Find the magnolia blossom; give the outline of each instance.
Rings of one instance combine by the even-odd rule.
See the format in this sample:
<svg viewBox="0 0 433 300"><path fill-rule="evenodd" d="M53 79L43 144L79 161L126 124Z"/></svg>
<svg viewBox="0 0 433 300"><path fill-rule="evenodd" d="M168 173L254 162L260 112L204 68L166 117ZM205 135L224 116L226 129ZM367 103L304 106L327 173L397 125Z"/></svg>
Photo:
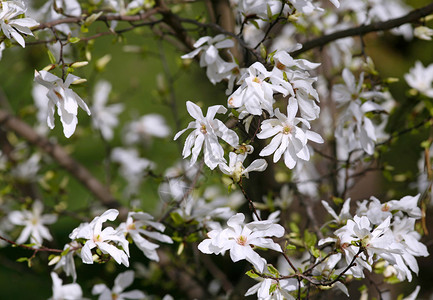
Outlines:
<svg viewBox="0 0 433 300"><path fill-rule="evenodd" d="M20 19L20 16L25 14L27 9L23 1L16 0L12 1L0 1L0 28L4 35L9 39L13 38L17 42L24 48L25 46L25 41L21 34L29 35L33 36L30 28L40 24L31 18L25 17Z"/></svg>
<svg viewBox="0 0 433 300"><path fill-rule="evenodd" d="M427 96L428 97L433 98L433 64L428 65L430 66L424 67L420 61L417 61L414 67L410 69L409 73L404 76L406 81L410 87Z"/></svg>
<svg viewBox="0 0 433 300"><path fill-rule="evenodd" d="M33 202L31 211L26 210L20 211L13 211L9 213L8 217L10 222L15 225L25 226L19 237L16 241L17 244L21 244L25 242L30 238L31 243L38 245L42 244L43 239L51 241L52 237L48 229L45 225L48 224L54 224L57 220L57 216L53 214L46 214L42 215L43 211L43 205L41 201L37 200Z"/></svg>
<svg viewBox="0 0 433 300"><path fill-rule="evenodd" d="M48 111L47 124L52 130L54 127L54 118L55 106L57 106L57 112L62 122L64 135L68 138L74 133L78 122L77 115L78 105L90 116L91 112L85 102L74 92L68 87L80 78L71 74L68 75L65 81L58 77L48 72L43 70L39 72L35 70L35 76L34 81L48 88L46 95L48 98Z"/></svg>
<svg viewBox="0 0 433 300"><path fill-rule="evenodd" d="M272 76L260 62L256 62L248 68L248 73L242 76L239 81L243 84L228 98L228 107L235 108L244 108L249 113L253 115L261 115L263 110L267 111L272 117L273 113L273 105L275 101L273 97L274 92L278 92L284 95L287 95L287 91L278 84L274 84L267 81L266 79Z"/></svg>
<svg viewBox="0 0 433 300"><path fill-rule="evenodd" d="M280 224L275 224L271 221L256 221L243 225L245 217L242 213L238 213L227 221L228 228L221 230L213 230L207 233L209 238L204 240L199 244L198 249L202 252L208 254L223 254L229 249L231 259L235 262L245 259L252 264L257 271L264 273L267 261L254 251L252 247L256 246L258 247L271 249L277 251L282 252L282 248L270 238L271 236L280 237L284 236L284 229Z"/></svg>
<svg viewBox="0 0 433 300"><path fill-rule="evenodd" d="M92 113L93 113L92 122L93 127L100 130L102 137L106 140L112 140L113 136L113 128L117 126L119 122L118 119L118 115L122 112L124 108L123 104L120 103L107 106L106 105L111 88L111 85L108 81L102 80L97 82L93 96L93 105L91 109Z"/></svg>
<svg viewBox="0 0 433 300"><path fill-rule="evenodd" d="M110 300L114 299L118 300L135 299L143 299L147 296L142 292L138 290L134 290L125 292L123 291L132 284L134 280L134 271L127 271L119 274L116 278L112 289L108 288L105 284L97 284L93 287L92 292L93 295L99 295L98 300Z"/></svg>
<svg viewBox="0 0 433 300"><path fill-rule="evenodd" d="M15 178L21 181L30 182L36 181L37 180L37 176L36 176L40 168L40 167L39 163L41 159L41 155L39 153L35 153L28 159L20 163L11 170L11 175Z"/></svg>
<svg viewBox="0 0 433 300"><path fill-rule="evenodd" d="M281 299L294 300L295 298L288 291L295 291L299 283L296 279L288 279L276 281L275 279L265 278L255 285L249 289L245 294L245 296L249 296L257 293L257 299L262 300ZM275 285L275 289L271 292L271 287Z"/></svg>
<svg viewBox="0 0 433 300"><path fill-rule="evenodd" d="M216 113L226 113L227 109L220 105L215 105L208 108L206 117L204 117L200 107L188 100L186 104L189 114L196 120L189 123L186 129L180 131L175 135L174 140L175 140L188 129L194 129L186 139L182 154L184 159L192 154L190 164L193 165L197 160L199 154L203 146L204 162L209 168L214 169L220 163L225 162L224 155L224 150L218 141L218 137L225 141L233 147L239 146L239 138L233 130L228 129L224 123L217 119L214 119Z"/></svg>
<svg viewBox="0 0 433 300"><path fill-rule="evenodd" d="M93 264L94 259L91 250L97 248L104 254L108 254L119 264L123 263L127 268L129 265L128 256L129 258L129 244L123 235L110 226L102 230L102 223L108 220L112 221L116 219L119 213L116 209L109 209L100 216L95 217L89 224L83 224L72 232L69 237L74 240L81 238L87 240L81 250L81 257L83 262L87 264Z"/></svg>
<svg viewBox="0 0 433 300"><path fill-rule="evenodd" d="M262 159L256 159L246 168L242 165L247 155L246 153L237 154L234 152L230 152L229 157L229 165L223 163L219 164L220 170L225 174L233 178L233 181L236 183L240 181L242 176L249 178L249 172L256 171L261 172L265 170L267 166L266 160Z"/></svg>
<svg viewBox="0 0 433 300"><path fill-rule="evenodd" d="M273 160L275 162L279 161L282 155L284 155L284 161L287 167L291 169L294 168L298 159L302 159L306 161L310 160L310 153L307 144L308 140L318 143L322 143L324 142L320 135L312 131L295 126L300 122L310 128L309 122L304 119L295 117L298 109L298 103L292 98L290 98L287 108L287 116L281 113L278 107L275 111L276 118L263 121L261 127L261 132L256 136L261 139L265 139L274 136L270 143L258 154L261 156L267 156L274 153Z"/></svg>
<svg viewBox="0 0 433 300"><path fill-rule="evenodd" d="M127 144L133 144L143 140L144 141L148 141L151 137L164 138L170 135L171 131L169 126L166 123L164 117L158 114L149 114L143 116L139 119L130 123L126 126L126 130L125 134L124 139Z"/></svg>
<svg viewBox="0 0 433 300"><path fill-rule="evenodd" d="M137 246L144 254L148 258L155 261L160 261L156 250L160 245L150 242L142 236L145 236L161 242L169 243L173 243L172 239L168 236L155 231L150 231L145 229L149 226L161 232L165 230L165 226L158 222L153 221L153 217L147 213L141 212L129 212L126 222L119 225L118 231L119 231L125 234L129 234Z"/></svg>
<svg viewBox="0 0 433 300"><path fill-rule="evenodd" d="M373 255L375 254L380 257L393 264L396 264L396 261L392 254L402 254L401 246L397 244L389 227L391 219L390 217L373 229L369 220L366 216L355 216L352 220L348 220L346 225L335 231L336 236L338 237L345 253L346 264L349 264L357 253L360 246L363 250L356 260L357 265L352 267L349 271L356 277L364 277L361 269L365 268L371 271L371 265L373 261ZM352 242L358 243L358 246L353 246Z"/></svg>
<svg viewBox="0 0 433 300"><path fill-rule="evenodd" d="M79 17L82 13L80 3L76 0L47 0L35 13L35 18L42 22L49 22L60 19L65 16L63 15ZM55 29L64 33L67 35L72 33L71 27L72 29L75 24L64 23L53 25ZM59 9L61 9L62 13L59 13ZM58 7L56 12L55 7Z"/></svg>
<svg viewBox="0 0 433 300"><path fill-rule="evenodd" d="M362 87L365 74L361 73L358 83L356 83L355 76L347 69L343 69L342 76L345 84L338 84L333 87L333 97L340 107L345 107L340 116L335 134L336 138L343 144L347 146L349 151L362 147L365 152L370 155L374 153L374 146L377 139L376 134L376 129L371 119L365 116L366 112L377 111L385 111L380 105L371 100L375 98L382 99L385 97L383 93L375 91L362 91ZM364 103L360 100L363 99Z"/></svg>
<svg viewBox="0 0 433 300"><path fill-rule="evenodd" d="M270 80L275 84L281 85L287 91L283 94L289 94L297 100L301 117L307 120L313 120L319 117L320 108L315 102L320 100L317 92L313 85L317 78L312 78L307 71L317 68L320 64L310 62L304 59L293 59L287 51L279 50L272 57L274 66ZM300 48L299 43L296 47L290 50L296 50Z"/></svg>
<svg viewBox="0 0 433 300"><path fill-rule="evenodd" d="M155 168L155 163L147 159L140 157L138 151L135 149L126 149L117 147L112 150L111 157L112 161L116 162L120 164L120 174L124 177L128 184L126 188L127 194L133 194L137 192L139 188L139 186L147 172Z"/></svg>
<svg viewBox="0 0 433 300"><path fill-rule="evenodd" d="M327 211L334 219L334 220L330 222L334 222L338 224L344 224L346 220L352 218L352 216L350 213L350 203L351 199L349 197L344 203L338 216L336 213L326 201L322 200L321 202Z"/></svg>
<svg viewBox="0 0 433 300"><path fill-rule="evenodd" d="M79 300L83 299L82 294L82 290L80 286L76 283L67 284L63 285L63 282L55 272L51 272L51 276L53 283L52 288L53 292L53 296L47 300Z"/></svg>
<svg viewBox="0 0 433 300"><path fill-rule="evenodd" d="M236 77L232 71L237 69L238 65L234 62L227 62L220 57L219 52L220 49L230 48L234 47L234 42L222 34L220 34L214 37L205 36L196 41L193 46L197 49L180 57L183 59L190 59L201 53L200 60L200 67L206 67L207 76L214 85L224 79L228 79L233 85L233 82Z"/></svg>

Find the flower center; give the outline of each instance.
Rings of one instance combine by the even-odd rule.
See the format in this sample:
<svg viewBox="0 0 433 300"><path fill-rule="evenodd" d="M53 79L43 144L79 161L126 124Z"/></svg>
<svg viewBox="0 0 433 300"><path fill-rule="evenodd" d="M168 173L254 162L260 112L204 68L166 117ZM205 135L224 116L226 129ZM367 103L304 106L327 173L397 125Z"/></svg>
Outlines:
<svg viewBox="0 0 433 300"><path fill-rule="evenodd" d="M135 223L132 223L128 225L127 228L128 232L130 230L135 230L136 228Z"/></svg>
<svg viewBox="0 0 433 300"><path fill-rule="evenodd" d="M381 210L385 212L390 210L390 208L388 204L384 204L381 209Z"/></svg>
<svg viewBox="0 0 433 300"><path fill-rule="evenodd" d="M281 70L285 70L285 65L280 62L277 62L276 67Z"/></svg>
<svg viewBox="0 0 433 300"><path fill-rule="evenodd" d="M258 77L254 77L252 80L252 81L257 83L261 83L261 81Z"/></svg>
<svg viewBox="0 0 433 300"><path fill-rule="evenodd" d="M96 234L93 238L93 241L96 242L102 242L101 236L99 234L97 236Z"/></svg>
<svg viewBox="0 0 433 300"><path fill-rule="evenodd" d="M207 134L207 129L205 124L201 124L200 130L203 134Z"/></svg>
<svg viewBox="0 0 433 300"><path fill-rule="evenodd" d="M236 241L239 245L243 246L247 245L247 237L246 237L242 235L240 236L236 239Z"/></svg>
<svg viewBox="0 0 433 300"><path fill-rule="evenodd" d="M291 126L287 126L287 125L283 128L282 133L286 135L287 135L291 133L292 132L292 128Z"/></svg>
<svg viewBox="0 0 433 300"><path fill-rule="evenodd" d="M232 98L234 97L230 97L229 101L228 99L228 104L231 106L233 106L234 99Z"/></svg>

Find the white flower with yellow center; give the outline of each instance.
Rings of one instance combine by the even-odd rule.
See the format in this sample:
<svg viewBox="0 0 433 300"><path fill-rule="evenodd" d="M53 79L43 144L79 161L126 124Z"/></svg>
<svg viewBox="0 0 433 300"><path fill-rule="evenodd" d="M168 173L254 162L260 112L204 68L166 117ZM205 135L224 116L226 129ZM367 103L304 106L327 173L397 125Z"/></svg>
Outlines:
<svg viewBox="0 0 433 300"><path fill-rule="evenodd" d="M301 122L308 128L310 128L309 122L304 119L295 117L298 110L298 103L292 96L287 107L287 116L281 113L278 107L275 111L275 116L278 118L269 119L262 122L261 131L257 136L258 138L263 139L273 137L271 141L259 154L261 156L268 156L274 153L273 159L274 163L278 162L283 155L286 166L291 169L295 167L297 160L300 159L307 161L310 159L310 154L307 145L308 140L318 143L323 143L323 140L320 135L312 131L297 127L297 124Z"/></svg>
<svg viewBox="0 0 433 300"><path fill-rule="evenodd" d="M246 169L243 165L243 163L246 158L247 154L245 153L237 154L234 152L230 152L229 157L229 166L225 163L219 164L220 170L225 174L231 177L235 183L239 182L242 176L249 178L249 172L256 171L260 172L265 170L267 166L266 160L262 159L255 159Z"/></svg>
<svg viewBox="0 0 433 300"><path fill-rule="evenodd" d="M284 236L284 228L280 225L268 220L264 221L256 221L243 225L245 217L243 213L239 213L227 220L228 228L221 230L213 230L208 233L209 239L206 239L199 244L198 249L202 252L208 254L223 254L229 249L231 259L235 262L245 259L252 264L257 271L264 272L266 265L266 260L253 250L253 246L270 249L277 251L282 252L281 247L270 238L271 236L280 237Z"/></svg>
<svg viewBox="0 0 433 300"><path fill-rule="evenodd" d="M218 119L214 119L216 113L226 113L227 109L220 105L215 105L208 108L206 117L204 117L200 107L192 102L188 101L186 104L189 114L196 120L189 123L186 129L180 131L175 135L174 140L175 140L188 129L195 129L186 137L185 145L182 152L183 158L185 158L191 155L191 166L195 163L203 146L204 162L209 168L214 169L220 163L225 162L224 155L224 151L222 147L219 143L218 138L222 139L233 147L239 146L239 138L233 130L228 129L224 123Z"/></svg>
<svg viewBox="0 0 433 300"><path fill-rule="evenodd" d="M90 224L81 225L72 232L69 237L72 239L85 239L86 241L81 250L81 256L83 263L89 264L93 264L93 256L91 250L97 248L104 254L108 254L119 264L123 263L127 268L129 265L128 256L129 258L129 244L122 233L120 233L111 227L107 227L102 231L102 223L108 220L112 221L116 219L119 213L116 209L109 209L100 216L95 217ZM121 245L121 248L117 247Z"/></svg>
<svg viewBox="0 0 433 300"><path fill-rule="evenodd" d="M40 245L44 239L51 241L52 237L47 228L44 224L54 224L57 220L57 216L52 214L46 214L42 215L43 211L43 204L39 201L35 201L32 206L32 210L14 211L10 212L8 216L9 220L12 224L17 225L25 226L19 237L16 241L17 244L21 244L25 242L30 238L31 243L36 243L34 244Z"/></svg>

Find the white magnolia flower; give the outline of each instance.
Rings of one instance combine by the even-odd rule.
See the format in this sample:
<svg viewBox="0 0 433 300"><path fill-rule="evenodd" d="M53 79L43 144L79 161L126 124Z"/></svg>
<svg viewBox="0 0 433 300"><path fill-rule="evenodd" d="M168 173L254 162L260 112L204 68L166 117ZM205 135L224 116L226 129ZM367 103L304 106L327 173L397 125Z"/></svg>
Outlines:
<svg viewBox="0 0 433 300"><path fill-rule="evenodd" d="M92 113L93 113L92 122L93 127L100 130L101 134L105 140L112 140L113 136L113 128L117 126L119 122L118 119L118 115L122 112L124 108L123 104L120 103L107 106L106 105L111 89L111 85L108 81L102 80L96 83L94 92L93 97L93 105L91 109Z"/></svg>
<svg viewBox="0 0 433 300"><path fill-rule="evenodd" d="M242 107L249 113L253 115L261 115L263 110L267 111L272 117L273 113L273 105L275 101L273 97L274 92L278 92L284 95L287 95L287 91L279 83L275 84L266 80L272 75L260 62L256 62L248 68L248 73L242 76L239 81L243 83L228 99L228 107L233 108L238 108Z"/></svg>
<svg viewBox="0 0 433 300"><path fill-rule="evenodd" d="M245 294L245 296L249 296L257 293L257 299L262 300L272 300L270 299L282 300L284 299L289 300L296 299L288 291L295 291L299 283L296 279L289 279L281 280L277 281L269 278L265 278L255 285L249 289ZM272 285L275 285L276 289L270 292Z"/></svg>
<svg viewBox="0 0 433 300"><path fill-rule="evenodd" d="M355 77L348 69L343 69L342 76L345 84L338 84L333 87L333 96L338 105L345 108L340 116L335 134L336 138L343 144L348 146L348 152L361 147L366 153L370 155L374 153L374 147L377 139L376 134L376 129L371 119L365 116L366 112L377 111L385 111L380 105L373 101L375 98L384 99L386 95L377 91L363 91L364 74L360 73L360 78L357 84Z"/></svg>
<svg viewBox="0 0 433 300"><path fill-rule="evenodd" d="M287 51L280 50L272 57L274 65L270 79L272 83L280 85L286 90L285 95L290 95L298 101L298 106L301 117L309 121L318 118L320 112L320 108L316 103L319 99L318 93L312 84L318 79L310 76L307 71L317 68L320 64L310 62L304 59L293 59ZM299 49L301 45L297 44L291 51Z"/></svg>
<svg viewBox="0 0 433 300"><path fill-rule="evenodd" d="M126 127L126 132L124 138L126 144L133 144L142 141L148 142L151 137L164 138L170 135L171 131L169 126L166 123L164 117L158 114L149 114L143 116L139 119L130 123Z"/></svg>
<svg viewBox="0 0 433 300"><path fill-rule="evenodd" d="M126 188L127 194L133 194L137 192L140 184L143 180L148 171L155 168L155 163L147 159L140 157L138 151L135 149L126 149L117 147L112 150L111 157L112 161L120 164L120 173L124 178L128 184Z"/></svg>
<svg viewBox="0 0 433 300"><path fill-rule="evenodd" d="M74 256L78 248L79 250L81 245L77 242L73 241L68 244L64 246L63 251L69 250L66 254L61 256L59 261L55 264L54 270L62 269L65 273L66 275L71 276L72 276L73 282L76 282L77 276L75 265Z"/></svg>
<svg viewBox="0 0 433 300"><path fill-rule="evenodd" d="M409 73L404 76L405 80L406 80L410 87L427 96L433 99L433 64L430 64L428 67L424 68L423 64L419 61L417 61L414 67L410 69Z"/></svg>
<svg viewBox="0 0 433 300"><path fill-rule="evenodd" d="M197 55L201 52L200 62L200 66L205 67L217 63L219 56L218 50L221 49L234 47L234 42L222 34L212 37L206 36L202 37L198 40L193 45L196 49L189 53L180 57L183 59L191 59Z"/></svg>
<svg viewBox="0 0 433 300"><path fill-rule="evenodd" d="M100 216L95 217L90 224L85 224L75 229L69 236L73 240L82 238L87 240L81 250L81 257L83 262L87 264L93 264L93 255L91 251L92 249L96 248L100 249L103 254L108 254L119 264L123 263L127 268L129 265L128 256L129 258L129 244L123 235L110 226L102 230L102 223L108 220L112 221L116 219L119 213L116 209L109 209Z"/></svg>
<svg viewBox="0 0 433 300"><path fill-rule="evenodd" d="M321 201L323 206L324 206L327 211L334 219L332 222L334 222L338 224L344 224L346 220L352 218L352 216L350 213L350 198L348 198L344 203L339 215L336 214L336 213L327 202L323 200Z"/></svg>
<svg viewBox="0 0 433 300"><path fill-rule="evenodd" d="M352 242L356 242L363 250L356 260L357 264L348 271L354 276L363 278L362 268L365 268L370 271L373 260L373 255L375 254L379 257L384 259L395 266L397 262L393 254L402 254L401 246L397 244L390 228L391 217L389 217L375 228L372 228L372 224L366 216L355 216L352 220L348 220L346 225L335 231L336 236L338 237L344 250L346 263L349 264L360 248L352 244Z"/></svg>
<svg viewBox="0 0 433 300"><path fill-rule="evenodd" d="M15 178L19 180L29 182L36 181L37 179L37 174L40 168L40 167L39 163L41 159L41 155L38 153L34 153L30 158L25 161L22 162L15 166L11 171L11 175Z"/></svg>
<svg viewBox="0 0 433 300"><path fill-rule="evenodd" d="M71 16L81 16L82 12L80 4L77 0L47 0L41 8L37 10L34 14L35 18L36 19L42 22L48 22L61 19L64 15ZM72 33L71 29L75 24L62 23L55 25L55 29L64 33L67 35ZM60 13L54 9L54 4L57 8L62 10L63 14Z"/></svg>
<svg viewBox="0 0 433 300"><path fill-rule="evenodd" d="M156 250L160 245L150 242L142 236L145 236L161 242L168 243L173 243L172 239L168 236L155 231L150 231L145 229L149 226L157 230L162 232L165 230L165 226L158 222L153 221L153 216L143 212L129 212L126 222L120 224L118 230L126 235L129 234L137 246L144 254L148 258L155 261L160 261Z"/></svg>
<svg viewBox="0 0 433 300"><path fill-rule="evenodd" d="M138 290L134 290L125 292L123 291L132 284L134 280L134 271L127 271L122 273L121 273L116 277L113 288L109 289L105 284L98 284L93 287L92 292L93 295L99 295L98 300L110 300L114 299L118 300L135 299L143 299L147 296L142 292Z"/></svg>
<svg viewBox="0 0 433 300"><path fill-rule="evenodd" d="M73 91L69 87L73 82L80 79L80 78L69 73L65 81L58 77L48 72L43 70L39 72L35 70L35 76L34 80L48 89L46 96L48 97L48 111L47 124L52 130L54 127L54 118L55 106L57 106L57 112L60 117L63 127L63 132L68 139L74 132L78 122L77 116L78 105L90 115L91 113L85 102Z"/></svg>
<svg viewBox="0 0 433 300"><path fill-rule="evenodd" d="M199 154L203 146L204 162L209 168L214 169L220 163L225 162L224 155L224 151L218 140L218 137L225 141L233 147L239 146L239 138L233 130L228 129L224 123L217 119L214 119L216 113L226 113L227 109L220 105L209 106L206 117L204 117L200 107L188 100L186 104L189 114L196 120L189 123L186 129L180 131L175 135L174 140L175 140L188 129L194 129L186 139L182 154L184 159L192 154L190 164L193 165L197 160Z"/></svg>
<svg viewBox="0 0 433 300"><path fill-rule="evenodd" d="M53 296L47 300L83 300L82 293L83 295L82 290L80 286L76 283L67 284L63 285L63 282L55 272L51 272L51 276L53 283L52 288L53 292Z"/></svg>
<svg viewBox="0 0 433 300"><path fill-rule="evenodd" d="M245 217L241 212L227 220L228 228L221 230L213 230L207 233L209 238L204 240L199 244L198 249L202 252L208 254L223 254L229 249L231 259L235 262L245 259L253 265L258 272L265 272L266 260L253 250L253 246L270 249L277 251L282 252L282 248L270 238L271 236L280 237L284 236L284 228L280 225L268 220L264 221L256 221L243 225Z"/></svg>
<svg viewBox="0 0 433 300"><path fill-rule="evenodd" d="M235 183L239 182L244 174L245 178L249 178L249 172L256 171L261 172L265 170L267 166L266 160L262 159L256 159L246 168L242 165L247 155L246 153L237 154L234 152L229 152L229 166L225 163L219 164L220 170L225 174L231 177Z"/></svg>
<svg viewBox="0 0 433 300"><path fill-rule="evenodd" d="M54 224L57 220L57 216L53 214L46 214L42 215L43 211L43 205L41 201L38 200L33 202L32 209L31 211L26 210L20 211L13 211L9 213L8 217L10 222L15 225L25 226L19 237L16 241L17 244L21 244L25 242L30 238L30 242L38 245L42 244L43 239L51 241L52 237L48 229L45 225L48 224Z"/></svg>
<svg viewBox="0 0 433 300"><path fill-rule="evenodd" d="M232 56L232 62L228 62L221 58L219 54L219 50L234 47L234 42L226 36L222 34L212 37L206 36L202 37L193 45L196 49L189 53L180 57L183 59L190 59L201 53L200 60L200 67L206 67L206 73L209 80L214 84L226 78L229 82L229 86L228 91L232 89L234 81L237 77L236 72L239 68L238 64L234 62L234 58Z"/></svg>
<svg viewBox="0 0 433 300"><path fill-rule="evenodd" d="M20 18L21 15L24 15L27 9L22 1L14 0L16 1L0 1L0 28L4 35L9 39L13 38L16 41L24 48L25 47L25 43L24 39L21 34L29 35L34 36L29 28L39 25L39 23L32 19L27 17Z"/></svg>
<svg viewBox="0 0 433 300"><path fill-rule="evenodd" d="M284 161L287 167L291 169L294 168L298 159L302 159L306 161L310 160L310 153L307 144L308 140L318 143L322 143L324 142L320 135L312 131L295 126L300 122L310 128L309 122L304 119L295 117L299 106L296 101L292 96L287 107L287 116L283 115L278 108L275 111L276 118L263 121L261 127L261 132L256 136L261 139L265 139L274 136L271 141L259 154L261 156L268 156L274 153L273 160L275 164L284 154Z"/></svg>

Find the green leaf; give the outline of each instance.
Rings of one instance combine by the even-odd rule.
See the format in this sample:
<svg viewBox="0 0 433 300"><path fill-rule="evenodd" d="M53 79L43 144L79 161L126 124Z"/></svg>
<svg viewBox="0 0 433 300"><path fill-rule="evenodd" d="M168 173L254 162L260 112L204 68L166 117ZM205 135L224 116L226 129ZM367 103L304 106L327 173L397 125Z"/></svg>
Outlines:
<svg viewBox="0 0 433 300"><path fill-rule="evenodd" d="M277 286L276 282L275 284L272 284L269 290L269 294L271 294L276 291L277 287Z"/></svg>
<svg viewBox="0 0 433 300"><path fill-rule="evenodd" d="M51 64L55 64L56 62L55 56L53 54L50 50L47 50L47 52L49 59L51 63Z"/></svg>
<svg viewBox="0 0 433 300"><path fill-rule="evenodd" d="M299 228L296 223L292 222L289 224L289 226L291 231L297 233L301 232L300 231Z"/></svg>
<svg viewBox="0 0 433 300"><path fill-rule="evenodd" d="M180 214L176 212L172 212L171 214L170 212L170 216L173 221L175 224L176 225L180 225L184 223L184 220Z"/></svg>
<svg viewBox="0 0 433 300"><path fill-rule="evenodd" d="M69 246L68 248L65 249L61 254L61 256L63 256L67 255L70 250Z"/></svg>
<svg viewBox="0 0 433 300"><path fill-rule="evenodd" d="M309 248L315 246L315 245L317 241L317 236L313 233L311 233L307 230L305 230L304 233L304 237L305 243L308 247Z"/></svg>
<svg viewBox="0 0 433 300"><path fill-rule="evenodd" d="M267 268L270 274L274 275L275 277L279 277L279 275L280 275L278 270L272 265L268 265Z"/></svg>
<svg viewBox="0 0 433 300"><path fill-rule="evenodd" d="M259 275L252 270L250 270L245 273L247 276L248 276L253 279L260 277Z"/></svg>
<svg viewBox="0 0 433 300"><path fill-rule="evenodd" d="M15 261L19 262L23 262L28 261L28 258L26 257L23 257L19 258Z"/></svg>
<svg viewBox="0 0 433 300"><path fill-rule="evenodd" d="M320 257L320 253L321 254L319 249L316 248L312 246L310 248L310 252L311 252L313 256L317 258Z"/></svg>
<svg viewBox="0 0 433 300"><path fill-rule="evenodd" d="M291 244L289 244L286 246L286 250L295 250L296 248L296 246Z"/></svg>
<svg viewBox="0 0 433 300"><path fill-rule="evenodd" d="M79 42L80 40L80 38L78 37L70 37L69 40L70 43L74 44Z"/></svg>

